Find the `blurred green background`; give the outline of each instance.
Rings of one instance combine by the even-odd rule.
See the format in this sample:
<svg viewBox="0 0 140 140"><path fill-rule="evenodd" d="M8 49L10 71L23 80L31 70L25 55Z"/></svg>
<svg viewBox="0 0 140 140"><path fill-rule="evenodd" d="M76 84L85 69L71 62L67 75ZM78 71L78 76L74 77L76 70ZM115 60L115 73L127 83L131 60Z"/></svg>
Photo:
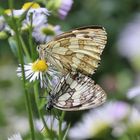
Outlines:
<svg viewBox="0 0 140 140"><path fill-rule="evenodd" d="M56 19L48 18L51 22L56 24L61 25L62 30L65 31L72 29L76 27L91 25L100 25L106 28L108 39L107 44L102 56L101 64L93 78L98 83L104 88L108 95L108 99L115 100L127 100L125 97L129 88L133 87L135 84L139 85L140 83L136 83L136 78L139 71L138 67L139 63L139 59L135 60L135 64L130 60L121 55L118 50L118 42L120 34L127 25L134 18L136 14L140 13L140 0L74 0L73 6L71 10L65 20L61 20L57 18ZM16 75L16 70L18 63L16 59L13 55L11 51L7 40L0 40L0 140L6 139L14 133L19 131L24 134L28 130L27 123L28 125L27 116L24 100L24 96L22 93L22 88L20 79ZM21 8L22 5L28 1L22 0L15 1L14 5L15 9ZM8 4L7 0L0 0L0 7L7 9L8 8Z"/></svg>

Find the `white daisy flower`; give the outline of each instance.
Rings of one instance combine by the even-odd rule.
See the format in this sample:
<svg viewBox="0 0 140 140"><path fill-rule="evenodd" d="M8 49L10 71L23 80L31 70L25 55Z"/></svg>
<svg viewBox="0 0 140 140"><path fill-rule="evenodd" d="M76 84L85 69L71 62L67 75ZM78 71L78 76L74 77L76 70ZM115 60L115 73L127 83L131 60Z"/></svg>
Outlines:
<svg viewBox="0 0 140 140"><path fill-rule="evenodd" d="M42 87L46 88L44 87L52 88L57 84L61 76L60 72L57 71L51 64L47 64L45 60L38 60L40 59L37 60L33 63L31 63L24 65L25 74L25 78L31 82L36 80L40 80L41 89ZM22 72L21 65L20 65L17 70L17 75L20 77L22 77Z"/></svg>
<svg viewBox="0 0 140 140"><path fill-rule="evenodd" d="M90 138L97 137L101 134L99 133L106 132L110 127L111 129L114 125L118 124L119 121L125 119L129 113L130 110L128 105L125 103L121 102L118 102L114 103L107 103L103 106L99 107L96 109L92 110L87 114L83 116L82 122L78 123L72 128L70 129L69 134L69 138L73 140L82 140Z"/></svg>
<svg viewBox="0 0 140 140"><path fill-rule="evenodd" d="M36 28L41 27L45 24L46 26L47 22L47 18L49 15L49 11L45 8L40 7L40 5L36 3L32 2L29 2L25 3L21 9L17 10L13 10L9 9L5 10L5 14L9 15L10 16L11 16L13 12L14 17L18 18L19 17L25 13L26 12L27 12L25 18L22 22L22 28L21 26L22 31L26 31L27 30L32 26L34 32L35 27ZM2 24L0 21L0 30L4 29L2 30L9 32L12 36L15 35L14 31L12 30L10 26L6 24L5 27L2 21ZM1 18L0 20L1 22Z"/></svg>
<svg viewBox="0 0 140 140"><path fill-rule="evenodd" d="M54 116L50 115L46 115L48 116L44 116L45 121L47 126L50 130L52 130L56 132L58 132L59 128L59 123L58 118L57 120ZM45 131L46 131L42 121L40 120L36 120L35 122L37 130L43 133L45 133ZM66 122L62 122L62 126L61 127L63 131L66 127Z"/></svg>
<svg viewBox="0 0 140 140"><path fill-rule="evenodd" d="M21 133L16 133L18 134L15 134L12 136L7 139L9 140L23 140L20 134Z"/></svg>
<svg viewBox="0 0 140 140"><path fill-rule="evenodd" d="M40 43L45 43L49 41L55 36L63 32L60 30L60 26L59 25L53 26L49 24L45 24L41 26L39 26L35 28L34 29L32 34L36 41Z"/></svg>
<svg viewBox="0 0 140 140"><path fill-rule="evenodd" d="M23 22L23 27L21 28L25 29L30 27L31 25L31 23L33 28L37 26L41 26L47 23L47 16L49 16L49 11L45 8L41 8L39 5L39 4L31 2L27 2L29 3L25 3L22 8L22 10L26 11L27 9L28 11L26 17L26 18Z"/></svg>
<svg viewBox="0 0 140 140"><path fill-rule="evenodd" d="M41 8L37 9L30 9L27 13L26 18L23 23L24 25L29 26L31 25L31 22L33 27L41 25L47 23L47 16L49 15L49 11L45 8Z"/></svg>
<svg viewBox="0 0 140 140"><path fill-rule="evenodd" d="M22 30L30 29L28 28L31 27L32 24L33 29L37 26L41 26L47 23L47 16L49 15L49 11L45 8L41 8L39 4L32 2L28 2L24 4L22 8L22 9L17 10L13 10L9 9L5 10L5 13L10 16L11 16L13 11L14 18L15 17L19 17L25 13L27 11L26 17L25 18L22 23ZM12 29L9 29L11 28L7 25L5 30L8 31L10 31L10 33ZM12 31L11 35L14 35L13 31Z"/></svg>

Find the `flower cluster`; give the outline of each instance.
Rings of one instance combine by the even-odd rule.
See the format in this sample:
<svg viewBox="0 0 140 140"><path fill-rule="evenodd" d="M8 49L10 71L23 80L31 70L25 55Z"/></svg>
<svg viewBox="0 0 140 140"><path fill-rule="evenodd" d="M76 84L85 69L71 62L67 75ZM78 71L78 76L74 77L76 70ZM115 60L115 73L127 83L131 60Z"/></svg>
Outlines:
<svg viewBox="0 0 140 140"><path fill-rule="evenodd" d="M42 8L38 5L40 4L30 2L29 3L25 3L22 7L22 8L18 10L14 10L8 9L4 11L6 15L11 17L12 15L15 18L20 19L25 13L25 17L22 21L21 25L21 29L22 31L27 30L30 28L32 28L34 30L36 28L38 28L38 26L43 26L41 25L47 24L47 17L49 16L49 12L46 8ZM14 35L15 34L13 30L7 23L3 21L3 25L5 23L3 30L6 31L12 35ZM2 19L4 18L2 17L1 17Z"/></svg>
<svg viewBox="0 0 140 140"><path fill-rule="evenodd" d="M59 25L56 25L54 26L49 23L48 22L48 17L52 11L51 12L46 9L48 8L41 8L39 4L31 2L28 2L23 5L21 9L17 10L14 10L8 9L4 11L5 15L5 17L8 16L12 16L17 19L21 19L22 23L21 22L21 27L20 29L22 33L25 32L26 32L31 29L33 38L39 43L44 43L48 42L51 38L58 34L62 33L62 32ZM2 38L7 35L9 35L9 34L13 36L15 33L13 29L8 25L3 16L1 16L0 19L0 38ZM71 1L71 2L66 2L62 1L59 6L61 8L58 10L61 16L60 17L64 18L67 14L71 7L72 3L72 0ZM25 17L22 21L23 16L25 16Z"/></svg>
<svg viewBox="0 0 140 140"><path fill-rule="evenodd" d="M24 4L21 8L22 9L9 9L5 10L3 16L0 16L0 38L3 38L9 36L15 36L16 32L16 31L11 23L14 18L14 22L17 24L16 27L18 31L23 37L24 38L28 36L30 38L29 42L31 42L31 39L29 35L30 35L35 39L36 43L45 43L52 39L55 35L62 33L61 28L58 24L54 26L48 22L48 16L53 13L53 9L49 8L50 4L50 1L48 1L47 4L48 5L49 10L46 8L41 7L38 3L32 2L28 2ZM41 87L52 89L58 82L61 75L56 69L55 67L50 64L49 64L43 60L36 60L35 62L24 65L25 77L30 82L37 80L41 81L40 82ZM55 5L58 2L57 6L55 6L55 11L57 11L60 16L63 20L66 16L72 5L73 1L71 0L67 2L63 0L58 1L51 3L51 6ZM25 55L24 54L25 59L25 63L30 62L32 62L31 58L32 53L37 53L35 48L32 46L27 47L28 44L24 43L22 39L21 41L24 47L23 48ZM13 42L15 42L14 37L9 39L9 43L11 48L15 55L17 55L17 48L13 47ZM22 69L20 64L17 70L18 77L22 77ZM34 43L30 44L31 45ZM33 48L28 48L31 47Z"/></svg>
<svg viewBox="0 0 140 140"><path fill-rule="evenodd" d="M8 20L14 18L15 22L20 24L16 27L21 35L23 35L23 39L24 37L24 33L27 37L31 32L32 37L34 38L37 43L45 43L52 39L55 35L62 33L61 29L62 28L58 25L53 26L52 24L48 23L48 17L53 12L50 8L50 12L47 8L40 7L39 3L31 2L27 2L20 8L22 9L8 9L4 11L4 16L0 16L0 38L3 38L9 35L11 36L15 36L15 31L11 24L9 24ZM56 69L55 67L50 64L49 64L43 60L36 60L35 62L24 65L25 77L30 82L37 80L41 81L40 82L41 87L52 89L58 82L61 75ZM65 2L62 0L59 4L56 9L58 10L62 18L66 17L66 16L72 5L73 1L71 0L69 2ZM27 60L27 55L28 57L28 61L32 62L31 59L31 55L29 51L27 47L25 46L23 50L24 50L25 54L25 64ZM22 77L22 69L20 64L17 70L18 77ZM14 38L10 38L9 40L10 44L12 44ZM13 46L10 45L12 50L13 52ZM17 48L14 48L14 54L16 49ZM34 51L37 48L33 48ZM49 6L49 1L48 4Z"/></svg>
<svg viewBox="0 0 140 140"><path fill-rule="evenodd" d="M133 108L128 104L124 102L108 102L103 106L96 109L90 111L90 112L83 116L83 117L82 121L78 123L73 127L70 129L69 134L69 138L73 140L73 139L77 140L78 139L82 140L92 138L103 138L108 134L110 134L110 136L115 138L120 137L124 134L129 132L129 129L135 130L132 133L136 134L139 133L140 123L139 116L140 118L140 113L137 109Z"/></svg>
<svg viewBox="0 0 140 140"><path fill-rule="evenodd" d="M120 54L124 57L125 57L131 62L133 67L138 71L140 70L140 65L139 61L140 57L140 38L139 40L140 34L140 15L139 13L133 17L133 20L126 24L126 26L120 33L119 38L117 43L118 45L118 50Z"/></svg>

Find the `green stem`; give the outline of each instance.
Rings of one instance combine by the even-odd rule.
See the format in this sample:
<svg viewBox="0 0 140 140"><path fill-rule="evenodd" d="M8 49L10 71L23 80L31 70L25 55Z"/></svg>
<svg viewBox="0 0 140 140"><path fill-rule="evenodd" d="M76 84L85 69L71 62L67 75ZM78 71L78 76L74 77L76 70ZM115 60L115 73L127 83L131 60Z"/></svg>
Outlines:
<svg viewBox="0 0 140 140"><path fill-rule="evenodd" d="M51 131L48 127L44 118L43 113L40 109L40 116L45 128L45 132L46 131L48 136L49 136L51 140L55 139L54 138L53 136L54 136Z"/></svg>
<svg viewBox="0 0 140 140"><path fill-rule="evenodd" d="M18 32L16 36L17 40L19 53L19 57L21 65L22 70L23 82L23 86L26 100L26 104L28 112L29 117L29 121L31 132L32 140L35 140L35 134L34 130L33 117L31 105L31 100L27 90L26 87L25 75L24 66L22 53L22 49L19 37L18 36Z"/></svg>
<svg viewBox="0 0 140 140"><path fill-rule="evenodd" d="M28 112L29 117L29 121L31 132L32 140L35 140L35 134L34 130L33 117L31 105L31 100L27 90L26 87L25 75L23 59L22 53L22 49L19 37L17 36L19 36L17 32L16 34L18 35L16 35L18 46L19 57L21 65L22 70L23 82L23 86L26 99L26 104Z"/></svg>
<svg viewBox="0 0 140 140"><path fill-rule="evenodd" d="M24 42L22 37L20 35L20 40L22 44L22 47L24 52L27 57L27 59L30 63L31 57L30 59L30 55Z"/></svg>
<svg viewBox="0 0 140 140"><path fill-rule="evenodd" d="M38 89L38 85L37 81L34 85L34 92L35 104L36 104L38 117L40 118L40 117L41 113L40 115L39 102L39 94Z"/></svg>
<svg viewBox="0 0 140 140"><path fill-rule="evenodd" d="M49 129L44 118L43 112L39 109L39 96L38 87L38 83L35 83L34 86L35 99L36 107L37 105L37 110L38 114L42 121L46 132L47 132L47 136L48 134L52 140L53 138L53 137L50 130Z"/></svg>
<svg viewBox="0 0 140 140"><path fill-rule="evenodd" d="M13 11L12 14L12 20L13 28L15 32L16 41L17 41L18 50L18 54L19 60L21 64L22 71L23 81L23 86L26 99L26 104L29 117L29 121L31 133L32 140L35 140L35 136L34 129L33 119L31 105L31 100L26 87L25 73L24 68L23 54L22 51L22 44L20 40L20 36L19 38L20 35L18 30L18 26L13 16ZM13 9L13 1L11 0L9 0L9 3L10 9Z"/></svg>
<svg viewBox="0 0 140 140"><path fill-rule="evenodd" d="M33 20L32 14L30 17L31 23L31 25L29 29L29 43L31 54L32 60L36 59L35 58L34 55L35 57L34 53L35 54L34 50L36 50L34 48L32 36L33 28L32 24Z"/></svg>
<svg viewBox="0 0 140 140"><path fill-rule="evenodd" d="M62 125L65 114L65 112L63 110L59 121L59 134L58 139L61 140L62 140Z"/></svg>

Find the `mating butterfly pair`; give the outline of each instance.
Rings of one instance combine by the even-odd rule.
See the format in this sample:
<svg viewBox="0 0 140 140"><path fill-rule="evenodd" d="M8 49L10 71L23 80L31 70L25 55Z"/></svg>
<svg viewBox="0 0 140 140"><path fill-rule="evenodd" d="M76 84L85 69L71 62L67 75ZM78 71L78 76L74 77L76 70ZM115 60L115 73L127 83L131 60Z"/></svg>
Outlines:
<svg viewBox="0 0 140 140"><path fill-rule="evenodd" d="M97 26L88 26L90 27L86 27L78 28L74 30L59 35L51 41L46 44L38 46L38 50L40 58L41 59L47 59L48 62L53 65L61 72L65 75L60 81L56 87L50 92L47 108L50 109L54 106L56 108L61 109L59 110L71 111L82 110L92 108L102 104L106 99L106 95L102 88L99 85L95 84L93 80L89 77L88 76L93 74L97 68L100 62L100 55L101 55L106 43L107 38L105 29L103 27Z"/></svg>

